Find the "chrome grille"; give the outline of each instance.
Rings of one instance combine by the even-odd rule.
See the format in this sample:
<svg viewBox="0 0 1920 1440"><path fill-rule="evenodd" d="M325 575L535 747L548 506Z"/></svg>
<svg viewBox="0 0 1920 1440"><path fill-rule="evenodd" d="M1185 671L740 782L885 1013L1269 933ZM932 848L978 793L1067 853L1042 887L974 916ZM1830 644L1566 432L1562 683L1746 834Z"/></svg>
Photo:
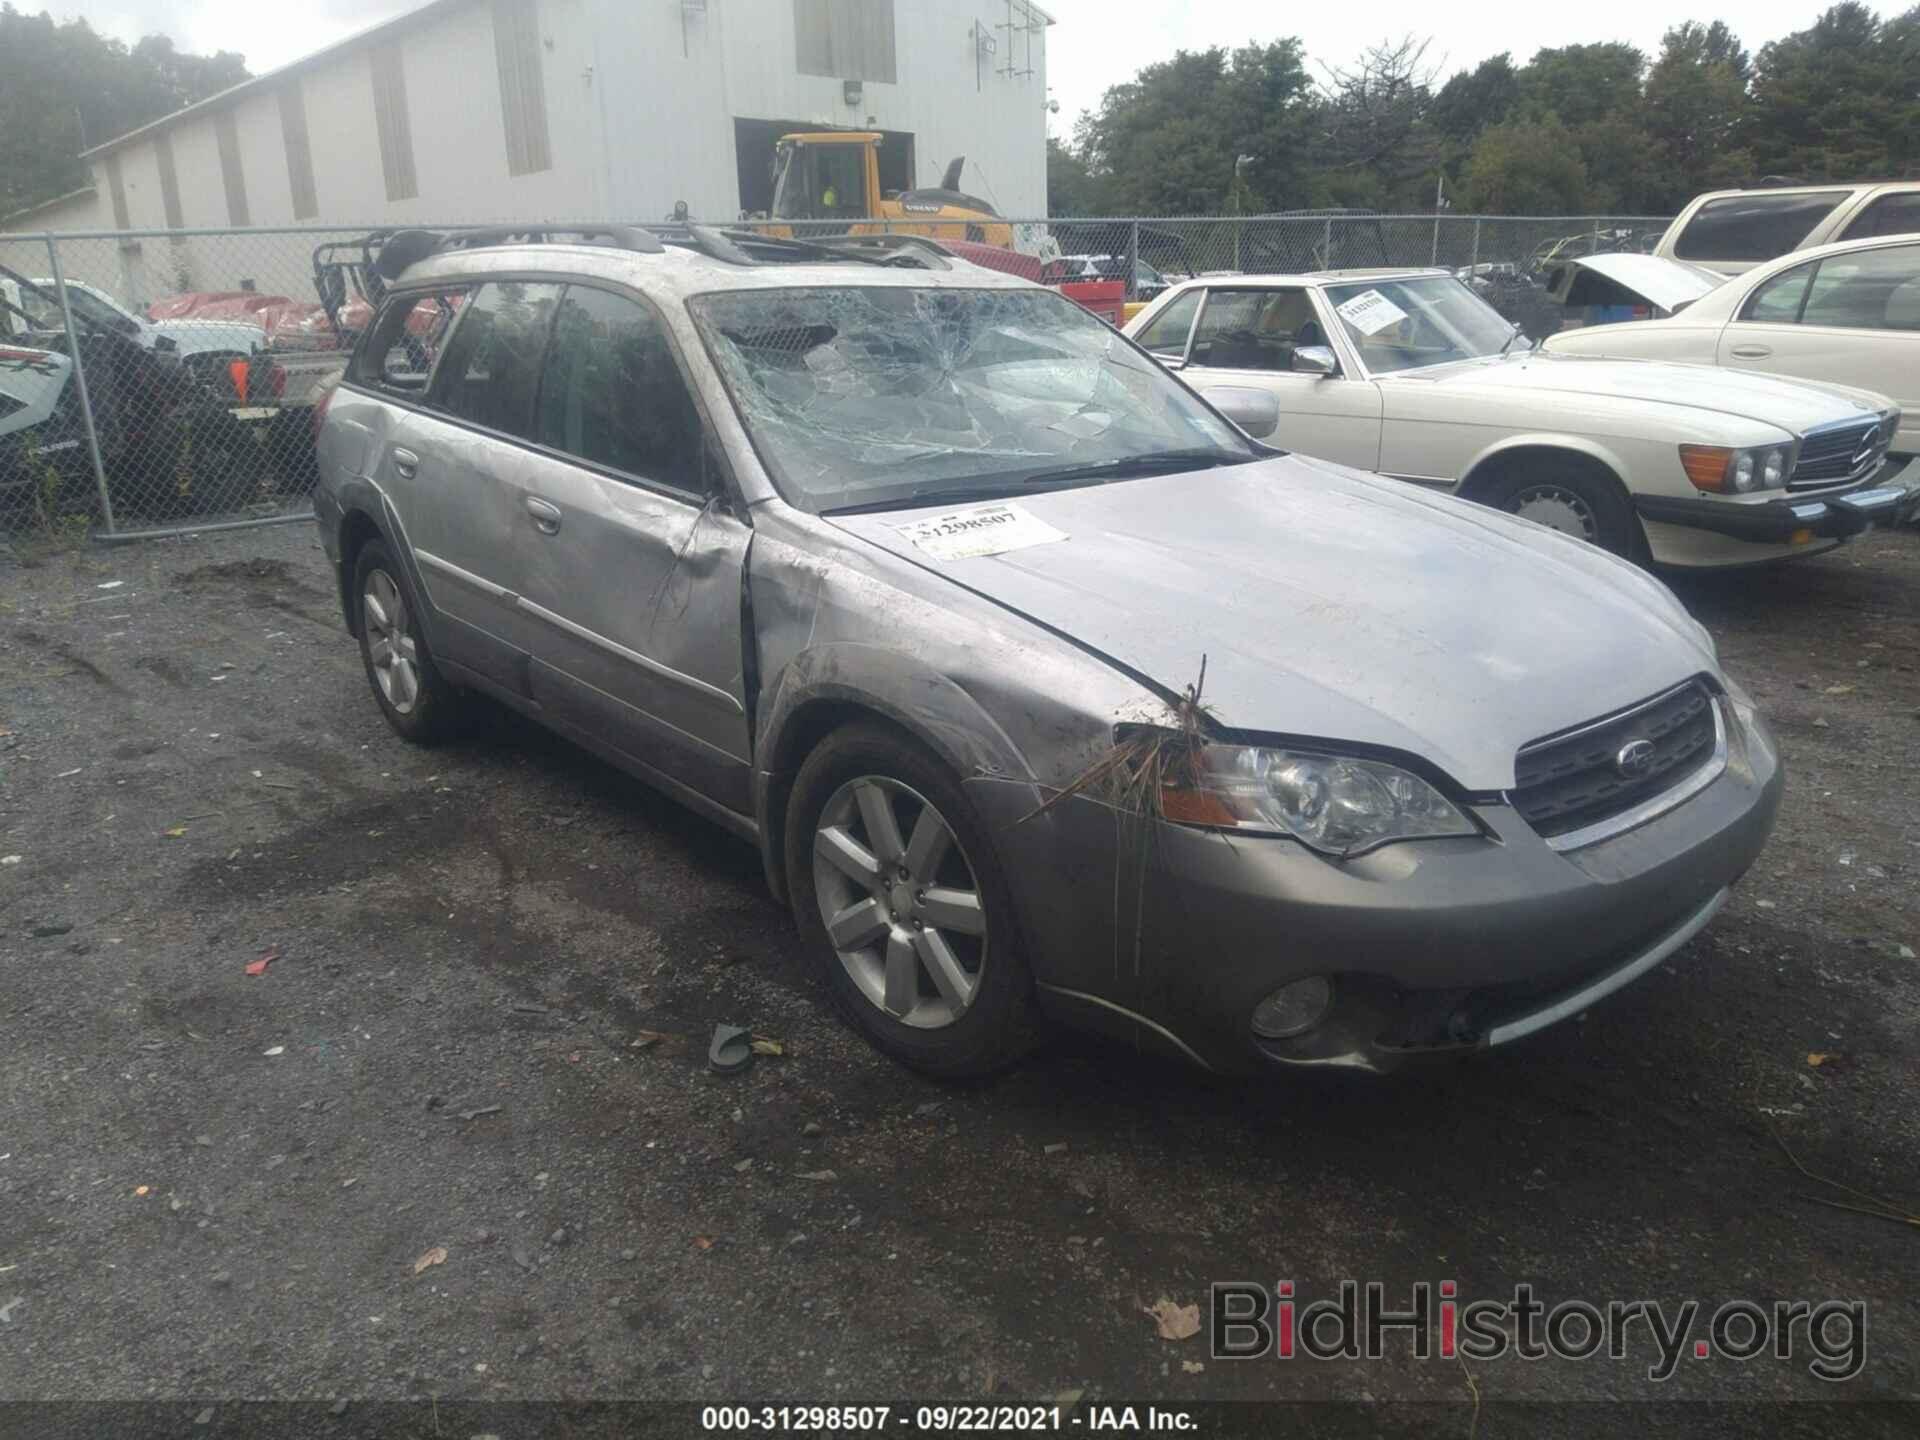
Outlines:
<svg viewBox="0 0 1920 1440"><path fill-rule="evenodd" d="M1516 786L1508 797L1518 812L1541 836L1556 837L1597 825L1658 798L1700 771L1717 753L1719 735L1713 693L1697 678L1620 713L1566 733L1529 744L1516 757ZM1652 754L1641 752L1642 766L1630 770L1620 763L1623 752L1637 741L1649 742Z"/></svg>
<svg viewBox="0 0 1920 1440"><path fill-rule="evenodd" d="M1897 417L1877 418L1865 421L1851 421L1810 431L1802 441L1798 458L1788 482L1788 488L1798 490L1864 477L1884 458L1898 424Z"/></svg>

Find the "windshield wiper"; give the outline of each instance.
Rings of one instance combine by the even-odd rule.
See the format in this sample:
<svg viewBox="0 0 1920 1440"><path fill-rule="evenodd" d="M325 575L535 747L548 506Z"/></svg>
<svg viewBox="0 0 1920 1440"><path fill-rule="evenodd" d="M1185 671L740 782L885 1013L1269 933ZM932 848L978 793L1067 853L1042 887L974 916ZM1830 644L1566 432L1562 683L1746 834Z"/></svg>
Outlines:
<svg viewBox="0 0 1920 1440"><path fill-rule="evenodd" d="M1037 488L1071 488L1077 481L1059 480L1019 479L977 485L946 487L933 485L903 496L831 507L818 513L828 515L843 515L922 507L951 503L967 503L1008 498L1026 493Z"/></svg>
<svg viewBox="0 0 1920 1440"><path fill-rule="evenodd" d="M1106 461L1042 471L1022 477L1020 484L1030 485L1107 480L1249 462L1258 457L1212 448L1156 452Z"/></svg>

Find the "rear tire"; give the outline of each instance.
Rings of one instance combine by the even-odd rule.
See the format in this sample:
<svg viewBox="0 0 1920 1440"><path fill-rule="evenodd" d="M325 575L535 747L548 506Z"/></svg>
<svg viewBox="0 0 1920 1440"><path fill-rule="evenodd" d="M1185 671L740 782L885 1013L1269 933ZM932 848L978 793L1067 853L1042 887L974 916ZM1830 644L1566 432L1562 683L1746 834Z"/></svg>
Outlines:
<svg viewBox="0 0 1920 1440"><path fill-rule="evenodd" d="M1033 984L1019 941L1012 895L985 829L948 767L910 739L876 722L848 726L830 735L801 765L787 813L784 861L798 929L820 957L837 1005L879 1050L915 1069L940 1078L977 1078L1005 1067L1034 1048L1041 1032Z"/></svg>
<svg viewBox="0 0 1920 1440"><path fill-rule="evenodd" d="M1569 456L1547 458L1538 462L1518 461L1475 497L1495 508L1535 521L1629 559L1638 559L1645 538L1626 492L1614 476L1597 463Z"/></svg>
<svg viewBox="0 0 1920 1440"><path fill-rule="evenodd" d="M427 647L420 619L420 610L405 575L382 540L370 540L360 549L355 563L353 592L361 655L371 689L384 717L397 734L412 743L431 744L461 731L471 709L470 698L440 674Z"/></svg>

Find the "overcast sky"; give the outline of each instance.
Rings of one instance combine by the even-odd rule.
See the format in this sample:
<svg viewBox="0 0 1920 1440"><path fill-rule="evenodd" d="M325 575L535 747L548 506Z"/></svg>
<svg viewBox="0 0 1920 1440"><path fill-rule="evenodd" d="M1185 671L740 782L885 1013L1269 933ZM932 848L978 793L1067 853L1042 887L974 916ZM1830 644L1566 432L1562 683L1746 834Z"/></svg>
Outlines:
<svg viewBox="0 0 1920 1440"><path fill-rule="evenodd" d="M1429 55L1447 74L1505 50L1521 63L1539 47L1622 39L1653 53L1665 29L1684 18L1726 19L1750 48L1811 24L1827 0L1700 0L1611 0L1607 3L1492 3L1482 0L1439 6L1428 0L1376 0L1362 4L1263 5L1242 0L1038 0L1058 21L1049 35L1049 84L1060 109L1053 130L1067 135L1078 112L1095 104L1104 89L1172 51L1300 35L1310 60L1343 64L1372 42L1409 33L1434 36ZM59 17L81 14L103 32L130 41L152 32L168 34L180 48L194 51L239 50L258 74L418 4L420 0L299 0L295 5L263 4L258 0L40 0ZM980 0L981 17L990 22L1005 0ZM897 0L903 27L914 0ZM1886 0L1882 13L1898 12L1900 0ZM35 0L15 0L20 9L42 8Z"/></svg>

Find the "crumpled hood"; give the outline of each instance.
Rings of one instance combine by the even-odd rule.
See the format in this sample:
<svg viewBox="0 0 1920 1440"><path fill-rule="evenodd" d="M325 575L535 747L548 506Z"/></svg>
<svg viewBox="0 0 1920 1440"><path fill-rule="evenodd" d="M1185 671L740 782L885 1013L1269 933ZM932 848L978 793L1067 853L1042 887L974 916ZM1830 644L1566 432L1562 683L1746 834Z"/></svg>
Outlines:
<svg viewBox="0 0 1920 1440"><path fill-rule="evenodd" d="M185 319L146 323L146 342L150 344L153 336L165 336L174 340L182 356L219 351L236 350L246 354L266 347L265 331L260 325L234 321Z"/></svg>
<svg viewBox="0 0 1920 1440"><path fill-rule="evenodd" d="M0 434L10 434L30 427L43 421L67 381L72 361L64 354L0 342L0 395L5 395L11 403L0 407Z"/></svg>
<svg viewBox="0 0 1920 1440"><path fill-rule="evenodd" d="M1012 502L1069 538L995 555L944 561L917 547L897 527L966 505L831 518L833 523L1043 623L1174 692L1195 680L1206 657L1205 697L1228 728L1379 745L1422 755L1472 791L1511 788L1517 748L1529 741L1628 705L1717 665L1701 631L1659 582L1599 550L1494 511L1303 457L1286 456L1247 465L1039 494Z"/></svg>
<svg viewBox="0 0 1920 1440"><path fill-rule="evenodd" d="M1561 354L1548 349L1491 360L1461 362L1395 374L1382 391L1390 414L1397 386L1429 384L1450 389L1463 388L1520 399L1518 392L1563 393L1589 397L1598 395L1663 406L1687 406L1760 421L1799 434L1814 426L1876 413L1890 403L1884 396L1848 387L1710 366Z"/></svg>

